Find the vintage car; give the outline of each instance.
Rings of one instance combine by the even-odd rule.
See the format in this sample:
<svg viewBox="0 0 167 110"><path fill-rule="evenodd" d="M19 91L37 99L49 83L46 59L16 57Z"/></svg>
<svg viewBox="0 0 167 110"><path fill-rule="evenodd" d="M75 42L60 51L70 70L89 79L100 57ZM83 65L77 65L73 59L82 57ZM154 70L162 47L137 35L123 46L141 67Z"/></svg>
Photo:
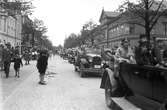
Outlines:
<svg viewBox="0 0 167 110"><path fill-rule="evenodd" d="M81 77L83 77L90 74L100 75L101 77L103 69L102 66L102 61L99 49L97 52L97 50L89 49L85 49L85 51L78 52L74 65L75 69L75 71L78 71Z"/></svg>
<svg viewBox="0 0 167 110"><path fill-rule="evenodd" d="M76 52L75 50L72 50L68 52L68 62L72 64L74 64L75 60Z"/></svg>
<svg viewBox="0 0 167 110"><path fill-rule="evenodd" d="M63 51L60 53L60 57L61 57L65 60L69 59L68 58L68 56L67 52Z"/></svg>
<svg viewBox="0 0 167 110"><path fill-rule="evenodd" d="M105 95L106 105L114 110L115 110L119 109L124 110L124 108L128 108L134 110L167 110L167 68L163 67L147 66L140 66L136 64L120 63L119 76L119 78L114 78L117 82L117 88L114 92L112 89L112 85L113 79L112 75L114 70L108 66L105 70L102 77L101 84L100 88L105 89ZM125 103L123 104L121 106L121 103ZM127 107L122 107L125 106Z"/></svg>

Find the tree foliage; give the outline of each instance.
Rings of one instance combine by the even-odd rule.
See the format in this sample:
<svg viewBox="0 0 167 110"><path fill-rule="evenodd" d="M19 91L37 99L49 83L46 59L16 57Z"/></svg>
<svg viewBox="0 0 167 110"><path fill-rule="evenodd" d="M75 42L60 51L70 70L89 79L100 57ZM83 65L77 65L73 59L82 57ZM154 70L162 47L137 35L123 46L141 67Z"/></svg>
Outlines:
<svg viewBox="0 0 167 110"><path fill-rule="evenodd" d="M127 0L120 6L119 11L125 14L126 14L126 16L130 17L132 21L130 22L138 25L139 25L145 28L145 34L147 38L148 42L149 45L150 42L150 35L151 31L155 25L158 21L161 16L166 16L167 14L167 2L164 0L139 0L135 3L133 2L129 2L131 1ZM143 22L138 21L137 19L141 19Z"/></svg>
<svg viewBox="0 0 167 110"><path fill-rule="evenodd" d="M0 10L5 12L3 13L7 12L8 15L11 16L15 17L17 15L28 15L32 14L33 11L32 11L34 8L34 6L33 6L31 1L15 0L11 2L6 0L3 2L1 0L0 5L3 9L4 10Z"/></svg>
<svg viewBox="0 0 167 110"><path fill-rule="evenodd" d="M45 47L49 49L52 49L53 46L51 41L50 41L48 36L47 36L44 34L48 31L47 30L46 26L45 26L43 21L38 19L30 20L31 19L27 20L30 22L25 22L22 27L22 33L24 34L23 41L23 42L27 42L25 41L29 40L31 41L31 45L34 46L35 44L36 41L38 45L40 47ZM30 38L29 34L30 35L32 36L30 40ZM34 40L36 39L37 41Z"/></svg>
<svg viewBox="0 0 167 110"><path fill-rule="evenodd" d="M89 42L90 44L90 41L93 46L94 42L95 32L98 32L99 31L100 33L99 29L95 29L99 26L92 20L90 20L84 24L80 32L81 33L77 35L73 33L71 34L65 39L64 43L64 47L66 48L70 48L78 46L84 45Z"/></svg>
<svg viewBox="0 0 167 110"><path fill-rule="evenodd" d="M78 37L76 34L72 33L73 34L70 34L68 38L65 39L64 46L65 48L69 48L76 47L78 44L79 46Z"/></svg>
<svg viewBox="0 0 167 110"><path fill-rule="evenodd" d="M47 38L49 37L45 35L41 37L40 42L41 47L44 47L48 49L52 50L53 48L52 42Z"/></svg>
<svg viewBox="0 0 167 110"><path fill-rule="evenodd" d="M90 20L91 21L86 22L84 25L82 30L81 31L82 43L85 44L87 42L91 42L92 46L94 43L94 37L96 36L93 35L93 31L97 26L97 25L94 21Z"/></svg>
<svg viewBox="0 0 167 110"><path fill-rule="evenodd" d="M42 33L43 34L47 32L47 27L45 26L43 21L36 18L35 20L34 18L33 24L33 28L38 31Z"/></svg>

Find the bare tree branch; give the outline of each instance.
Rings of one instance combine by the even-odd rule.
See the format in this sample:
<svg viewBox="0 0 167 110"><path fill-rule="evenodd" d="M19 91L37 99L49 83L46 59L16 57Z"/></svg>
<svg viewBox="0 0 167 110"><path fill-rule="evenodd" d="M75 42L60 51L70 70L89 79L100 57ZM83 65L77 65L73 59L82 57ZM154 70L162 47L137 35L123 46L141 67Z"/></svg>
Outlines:
<svg viewBox="0 0 167 110"><path fill-rule="evenodd" d="M157 15L159 12L163 2L165 1L163 0L162 0L159 5L155 12L154 11L152 18L151 16L150 22L154 22L153 21L157 16ZM155 14L154 15L154 13L155 13ZM159 15L159 17L160 17L160 16Z"/></svg>

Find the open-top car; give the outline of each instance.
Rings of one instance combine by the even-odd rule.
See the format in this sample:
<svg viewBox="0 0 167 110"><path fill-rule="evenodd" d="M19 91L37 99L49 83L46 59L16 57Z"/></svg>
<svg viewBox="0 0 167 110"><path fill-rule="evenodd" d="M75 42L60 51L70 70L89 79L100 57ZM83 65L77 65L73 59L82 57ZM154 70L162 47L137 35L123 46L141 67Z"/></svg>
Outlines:
<svg viewBox="0 0 167 110"><path fill-rule="evenodd" d="M104 71L100 87L105 90L105 97L107 106L115 110L119 109L123 110L127 108L130 110L130 109L135 110L167 110L167 68L163 67L159 67L144 65L130 64L123 62L124 63L120 63L119 70L119 77L115 78L117 88L114 92L113 89L113 81L114 68L111 66L106 66L105 71ZM112 55L111 58L113 58ZM110 61L113 62L113 60Z"/></svg>
<svg viewBox="0 0 167 110"><path fill-rule="evenodd" d="M101 57L100 50L90 49L92 48L88 48L83 51L78 52L77 57L76 55L76 60L74 65L75 67L75 71L78 71L81 77L83 77L90 74L100 75L101 77L103 69L102 66L102 61Z"/></svg>

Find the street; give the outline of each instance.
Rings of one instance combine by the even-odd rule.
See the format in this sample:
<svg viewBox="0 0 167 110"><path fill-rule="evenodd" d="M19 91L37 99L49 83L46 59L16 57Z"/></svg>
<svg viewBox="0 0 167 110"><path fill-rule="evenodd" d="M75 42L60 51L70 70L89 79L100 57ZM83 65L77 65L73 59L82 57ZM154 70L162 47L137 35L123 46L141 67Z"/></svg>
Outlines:
<svg viewBox="0 0 167 110"><path fill-rule="evenodd" d="M21 76L20 78L16 78L14 77L13 68L11 67L10 77L6 80L5 77L1 77L1 81L2 80L0 85L2 90L1 91L0 95L2 96L1 99L1 109L4 110L110 110L106 107L105 103L104 94L104 90L100 89L100 86L101 78L92 76L91 77L81 78L78 73L74 71L74 69L73 65L68 63L68 61L64 60L58 56L53 57L55 58L50 58L49 61L48 69L46 73L47 74L45 78L47 85L39 85L38 82L39 80L38 75L39 75L36 68L36 61L31 62L31 65L21 67Z"/></svg>

